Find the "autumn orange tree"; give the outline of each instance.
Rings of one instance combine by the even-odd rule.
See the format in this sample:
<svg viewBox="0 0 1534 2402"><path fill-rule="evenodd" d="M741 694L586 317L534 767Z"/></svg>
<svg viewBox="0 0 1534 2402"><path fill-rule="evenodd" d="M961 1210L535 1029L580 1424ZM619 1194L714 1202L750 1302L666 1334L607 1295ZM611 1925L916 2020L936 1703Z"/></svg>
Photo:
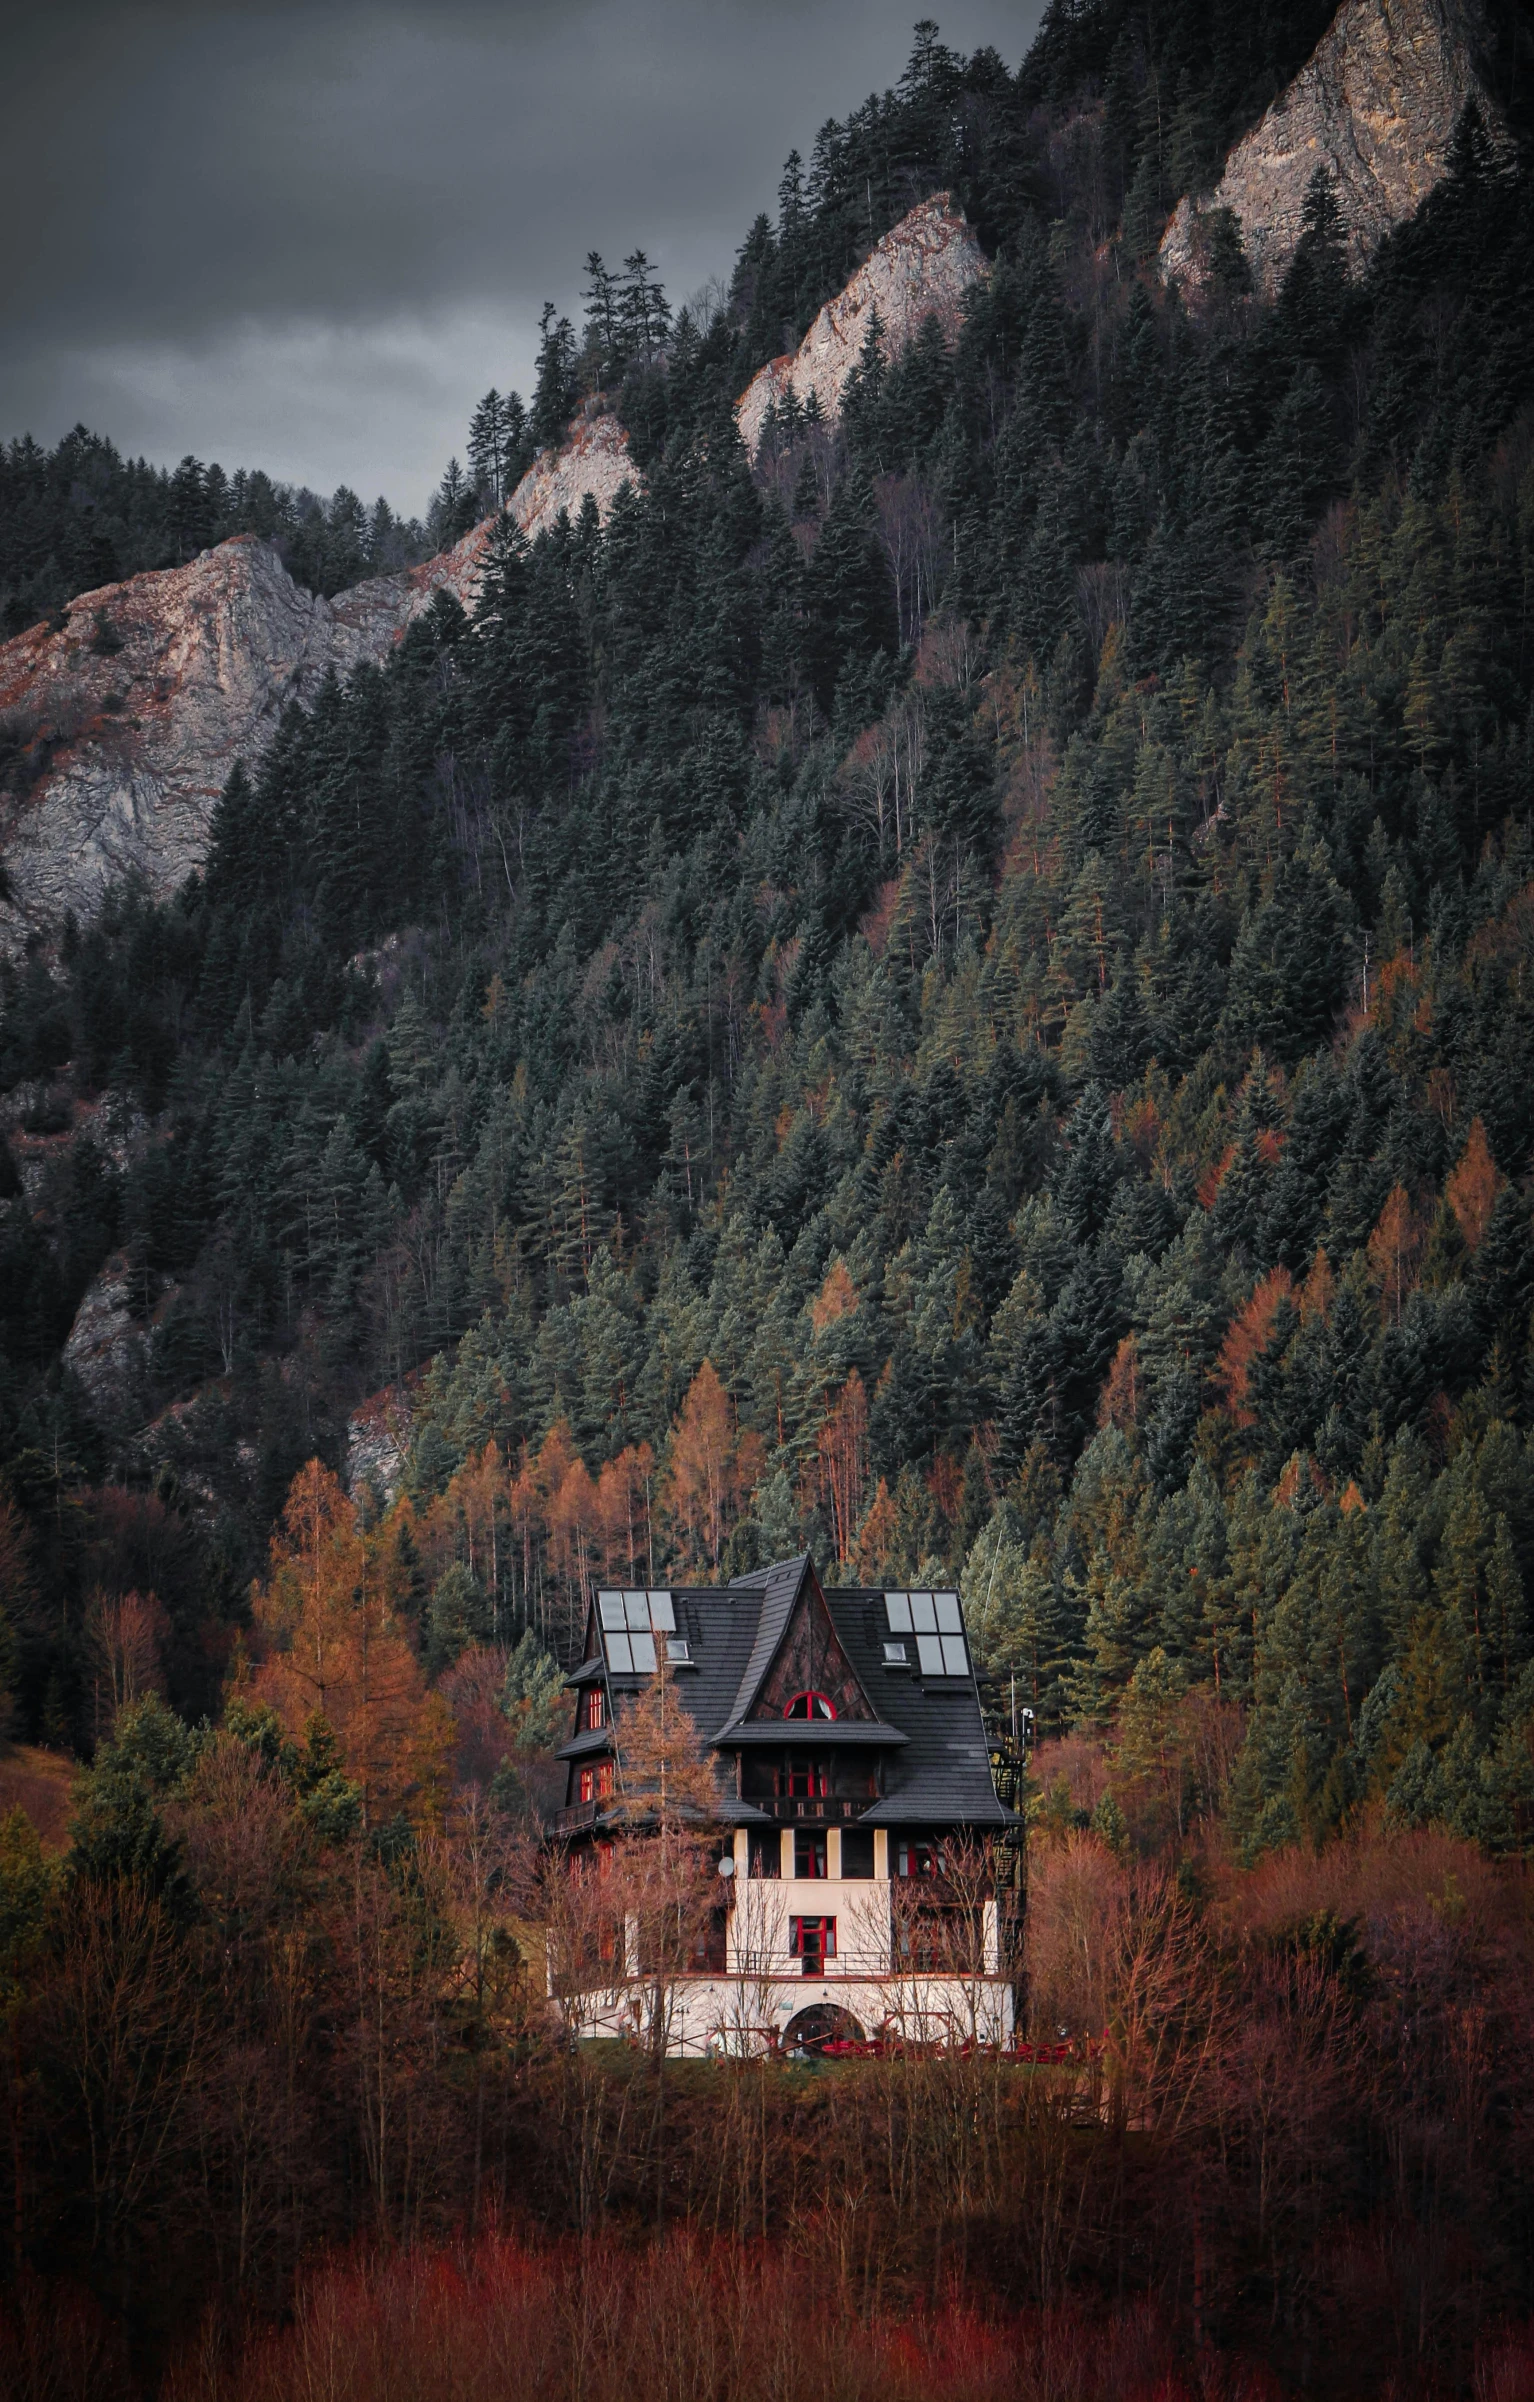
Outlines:
<svg viewBox="0 0 1534 2402"><path fill-rule="evenodd" d="M360 1788L365 1822L387 1814L421 1792L440 1799L440 1754L448 1739L441 1709L430 1711L422 1674L395 1614L393 1548L366 1536L337 1478L316 1459L296 1475L271 1543L269 1575L253 1595L258 1661L253 1698L272 1704L291 1734L301 1737L317 1718L332 1729L348 1774Z"/></svg>
<svg viewBox="0 0 1534 2402"><path fill-rule="evenodd" d="M855 1368L817 1433L817 1463L820 1492L830 1520L837 1559L844 1562L853 1558L869 1468L868 1408L866 1390L860 1373Z"/></svg>
<svg viewBox="0 0 1534 2402"><path fill-rule="evenodd" d="M1399 1322L1413 1284L1425 1234L1404 1187L1398 1182L1390 1191L1367 1245L1367 1257L1386 1310L1392 1321Z"/></svg>
<svg viewBox="0 0 1534 2402"><path fill-rule="evenodd" d="M671 1668L663 1656L643 1692L625 1711L620 1732L621 1791L616 1815L636 1833L612 1864L635 1962L647 1988L646 2024L649 2043L659 2062L669 2044L675 2010L675 1979L695 1965L706 1931L714 1884L706 1840L717 1817L720 1794L695 1721L678 1698Z"/></svg>
<svg viewBox="0 0 1534 2402"><path fill-rule="evenodd" d="M687 1393L670 1442L668 1495L670 1515L689 1569L718 1571L728 1530L748 1500L760 1474L764 1455L759 1436L739 1429L729 1396L710 1359L705 1358Z"/></svg>
<svg viewBox="0 0 1534 2402"><path fill-rule="evenodd" d="M624 1710L619 1745L622 1785L617 1814L626 1822L656 1829L664 1846L684 1828L707 1825L714 1818L721 1797L696 1724L677 1694L674 1674L663 1657L642 1694Z"/></svg>
<svg viewBox="0 0 1534 2402"><path fill-rule="evenodd" d="M1499 1194L1506 1181L1493 1158L1482 1118L1478 1114L1471 1122L1463 1155L1445 1184L1445 1198L1452 1209L1465 1243L1472 1254L1479 1250Z"/></svg>

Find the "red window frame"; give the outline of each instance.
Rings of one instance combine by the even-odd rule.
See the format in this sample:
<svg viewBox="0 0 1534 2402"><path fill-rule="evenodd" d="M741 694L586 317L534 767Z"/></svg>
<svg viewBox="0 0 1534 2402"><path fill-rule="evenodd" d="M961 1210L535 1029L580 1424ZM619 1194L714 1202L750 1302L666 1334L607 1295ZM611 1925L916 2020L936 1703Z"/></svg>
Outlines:
<svg viewBox="0 0 1534 2402"><path fill-rule="evenodd" d="M780 1772L780 1793L787 1798L824 1799L828 1791L828 1774L826 1762L820 1759L797 1757L790 1754L785 1767Z"/></svg>
<svg viewBox="0 0 1534 2402"><path fill-rule="evenodd" d="M943 1873L943 1853L940 1839L901 1837L896 1842L896 1875L902 1878L935 1878Z"/></svg>
<svg viewBox="0 0 1534 2402"><path fill-rule="evenodd" d="M581 1767L578 1773L578 1799L583 1805L610 1798L613 1790L613 1763L609 1760Z"/></svg>
<svg viewBox="0 0 1534 2402"><path fill-rule="evenodd" d="M835 1704L827 1694L816 1689L806 1689L793 1695L783 1709L784 1719L811 1720L835 1720L837 1716Z"/></svg>
<svg viewBox="0 0 1534 2402"><path fill-rule="evenodd" d="M828 1877L826 1833L818 1830L796 1830L794 1838L795 1877L811 1881Z"/></svg>
<svg viewBox="0 0 1534 2402"><path fill-rule="evenodd" d="M810 1976L823 1973L826 1963L836 1958L836 1920L834 1916L805 1916L795 1915L790 1917L790 1949L792 1956L800 1959L803 1975Z"/></svg>
<svg viewBox="0 0 1534 2402"><path fill-rule="evenodd" d="M584 1692L581 1723L584 1730L599 1729L604 1723L604 1708L602 1688L598 1685L592 1685Z"/></svg>

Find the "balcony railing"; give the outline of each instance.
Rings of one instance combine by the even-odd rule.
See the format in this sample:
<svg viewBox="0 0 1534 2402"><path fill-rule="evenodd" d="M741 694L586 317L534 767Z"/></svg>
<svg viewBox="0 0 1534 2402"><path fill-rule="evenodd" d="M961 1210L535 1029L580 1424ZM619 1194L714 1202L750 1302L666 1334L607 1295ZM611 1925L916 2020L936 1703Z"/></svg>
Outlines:
<svg viewBox="0 0 1534 2402"><path fill-rule="evenodd" d="M750 1806L783 1823L841 1823L859 1818L876 1797L867 1796L857 1799L827 1796L792 1796L760 1797L744 1796Z"/></svg>
<svg viewBox="0 0 1534 2402"><path fill-rule="evenodd" d="M562 1808L555 1813L550 1821L551 1831L556 1834L567 1834L594 1826L602 1813L611 1807L611 1796L604 1799L580 1803Z"/></svg>

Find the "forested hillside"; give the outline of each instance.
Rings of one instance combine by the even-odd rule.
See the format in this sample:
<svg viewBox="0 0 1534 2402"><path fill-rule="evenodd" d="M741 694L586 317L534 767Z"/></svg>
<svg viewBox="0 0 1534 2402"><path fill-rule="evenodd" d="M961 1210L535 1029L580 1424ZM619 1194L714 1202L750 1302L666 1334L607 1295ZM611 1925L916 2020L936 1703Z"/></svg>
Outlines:
<svg viewBox="0 0 1534 2402"><path fill-rule="evenodd" d="M987 53L963 65L923 28L902 89L824 132L743 244L727 306L705 327L649 290L660 337L624 351L603 270L584 339L549 321L534 420L606 378L642 441L645 488L526 549L508 525L473 622L444 597L383 668L331 688L223 798L206 873L163 910L131 892L7 978L2 1075L22 1104L3 1232L6 1472L25 1569L7 1638L19 1725L84 1743L91 1732L82 1589L146 1581L133 1545L167 1544L173 1698L210 1707L248 1576L293 1473L314 1450L341 1465L346 1413L365 1392L411 1379L404 1540L423 1629L444 1571L470 1570L447 1652L527 1625L566 1643L593 1565L744 1566L807 1542L870 1579L962 1574L992 1679L1017 1679L1044 1726L1110 1723L1123 1698L1201 1686L1251 1711L1232 1791L1248 1843L1319 1829L1365 1796L1518 1844L1534 1788L1534 1465L1528 1454L1534 887L1530 854L1534 215L1522 154L1466 118L1448 180L1357 285L1323 184L1277 305L1256 305L1233 237L1197 314L1145 267L1168 203L1303 52L1314 23L1215 11L1216 45L1057 11L1018 77ZM871 341L838 428L776 414L753 467L729 407L890 216L944 179L994 247L951 356L931 329L890 359ZM116 1421L58 1366L76 1304L108 1251L119 1253L146 1333L147 1388ZM1135 227L1157 92L1173 81L1187 122Z"/></svg>

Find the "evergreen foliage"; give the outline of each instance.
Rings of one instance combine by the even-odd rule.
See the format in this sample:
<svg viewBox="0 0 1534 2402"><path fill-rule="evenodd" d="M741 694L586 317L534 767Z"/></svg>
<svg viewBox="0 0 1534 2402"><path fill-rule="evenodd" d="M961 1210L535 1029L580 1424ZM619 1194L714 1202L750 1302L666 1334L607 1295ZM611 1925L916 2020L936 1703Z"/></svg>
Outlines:
<svg viewBox="0 0 1534 2402"><path fill-rule="evenodd" d="M1148 27L1107 1L1053 9L1020 75L921 33L906 78L787 164L776 222L757 221L714 322L670 314L642 252L615 275L592 253L584 337L548 309L532 409L487 395L448 513L504 494L517 462L604 388L643 437L644 486L527 544L503 523L473 619L443 595L382 666L330 684L224 792L205 873L165 907L124 889L61 952L6 971L0 1062L28 1192L0 1224L5 1469L43 1587L74 1577L107 1466L211 1489L227 1591L310 1450L340 1458L348 1409L415 1370L412 1523L460 1528L412 1604L423 1659L441 1677L508 1633L567 1637L600 1522L639 1559L741 1567L807 1540L871 1580L963 1575L992 1692L1016 1675L1046 1725L1124 1723L1140 1747L1201 1686L1249 1714L1231 1805L1249 1848L1316 1835L1363 1800L1521 1846L1534 1663L1528 1178L1534 1169L1529 580L1534 571L1534 180L1466 126L1449 178L1360 283L1346 277L1333 196L1318 184L1284 291L1265 307L1231 255L1198 312L1136 269L1170 204L1305 53L1318 12L1183 8ZM748 461L730 403L904 208L940 183L958 192L995 255L951 350L927 327L896 357L872 334L840 428L788 407ZM140 1281L153 1425L136 1435L95 1416L59 1353L81 1293L114 1248ZM85 1726L82 1634L18 1622L22 1721ZM142 1111L152 1142L57 1141L47 1110ZM494 1446L493 1569L462 1512ZM1054 142L1081 96L1102 94L1096 152ZM734 1499L725 1533L682 1508L699 1477ZM1150 81L1177 98L1151 135Z"/></svg>
<svg viewBox="0 0 1534 2402"><path fill-rule="evenodd" d="M416 562L439 546L440 498L428 525L398 518L381 497L369 512L357 494L343 484L328 498L274 480L261 470L228 472L189 455L174 470L155 469L142 459L125 461L109 440L78 423L50 452L26 434L0 446L0 640L53 616L73 597L148 570L180 565L236 533L255 533L275 543L294 580L324 595ZM111 630L102 623L96 647L111 643Z"/></svg>

